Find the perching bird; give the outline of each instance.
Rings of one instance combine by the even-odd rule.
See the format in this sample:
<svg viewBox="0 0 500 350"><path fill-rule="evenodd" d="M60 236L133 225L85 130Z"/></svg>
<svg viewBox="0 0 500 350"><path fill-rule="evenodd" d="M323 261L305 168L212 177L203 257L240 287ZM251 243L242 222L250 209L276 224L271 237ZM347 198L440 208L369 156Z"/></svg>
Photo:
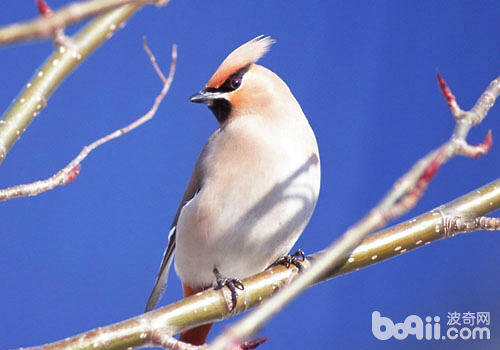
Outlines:
<svg viewBox="0 0 500 350"><path fill-rule="evenodd" d="M173 222L158 276L146 307L147 312L155 307L165 287L171 263L175 252L175 269L182 282L185 298L224 280L242 279L262 271L290 251L311 217L318 197L320 185L320 160L315 136L300 106L285 83L274 72L254 63L265 54L274 41L269 37L260 36L235 49L222 63L201 91L190 98L191 102L206 104L216 116L219 126L206 143L197 161ZM211 323L181 333L181 340L195 345L203 344L210 328Z"/></svg>

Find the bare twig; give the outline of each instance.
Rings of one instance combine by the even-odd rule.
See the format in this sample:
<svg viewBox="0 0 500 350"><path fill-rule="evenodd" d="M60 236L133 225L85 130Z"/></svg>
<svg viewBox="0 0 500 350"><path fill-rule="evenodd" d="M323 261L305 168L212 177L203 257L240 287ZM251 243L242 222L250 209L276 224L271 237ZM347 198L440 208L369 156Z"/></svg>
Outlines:
<svg viewBox="0 0 500 350"><path fill-rule="evenodd" d="M153 118L159 106L169 89L171 85L175 71L177 56L177 49L176 45L172 45L172 58L168 77L166 78L158 66L155 57L147 45L144 37L143 40L143 46L150 59L155 70L164 84L160 93L156 98L152 107L148 112L130 124L103 137L84 147L77 157L76 157L62 169L48 179L38 181L28 184L19 185L0 190L0 201L3 201L18 197L31 196L53 189L54 187L66 184L71 181L75 180L80 170L80 164L94 149L111 140L117 138L134 129Z"/></svg>
<svg viewBox="0 0 500 350"><path fill-rule="evenodd" d="M297 268L292 265L289 269L281 264L244 280L245 289L239 293L237 305L233 311L229 310L224 295L225 289L215 291L211 289L156 310L116 324L100 328L53 343L42 346L45 350L80 349L123 349L136 348L154 345L166 348L191 349L184 343L179 343L172 335L193 327L231 317L259 305L293 280L297 274ZM452 236L446 228L453 218L466 216L481 217L488 213L500 208L500 179L456 200L406 222L376 233L365 239L339 267L329 269L319 280L325 280L366 267L403 254L441 239L446 239ZM321 252L308 258L313 261L320 258ZM489 224L480 224L476 229L488 228ZM308 269L309 263L306 259L303 268ZM194 349L207 349L206 346Z"/></svg>
<svg viewBox="0 0 500 350"><path fill-rule="evenodd" d="M45 38L52 37L57 30L92 16L98 15L128 4L137 4L141 5L148 4L155 4L159 6L163 5L169 1L166 0L89 0L87 1L75 2L59 10L52 12L50 16L46 16L22 23L15 23L0 29L0 46L11 43L39 38ZM39 5L38 8L43 10L45 7Z"/></svg>
<svg viewBox="0 0 500 350"><path fill-rule="evenodd" d="M466 138L471 127L482 121L500 93L500 77L492 82L470 111L462 111L458 106L453 95L442 77L438 73L438 81L456 122L456 126L450 140L420 160L404 175L398 180L386 196L363 218L346 232L323 253L306 273L302 274L289 286L281 291L247 316L234 325L214 340L210 349L225 349L228 344L233 344L249 336L258 330L260 326L308 287L316 282L330 270L337 268L342 264L367 235L386 224L390 220L402 214L412 208L421 196L439 167L454 155L478 156L487 152L491 146L491 132L480 145L472 146L467 143Z"/></svg>
<svg viewBox="0 0 500 350"><path fill-rule="evenodd" d="M0 120L0 164L4 159L8 152L33 120L41 111L54 91L68 75L82 63L84 59L100 46L106 39L110 38L117 28L121 28L127 19L140 9L142 5L133 4L124 6L100 16L90 22L79 32L71 38L71 46L59 46L36 73Z"/></svg>

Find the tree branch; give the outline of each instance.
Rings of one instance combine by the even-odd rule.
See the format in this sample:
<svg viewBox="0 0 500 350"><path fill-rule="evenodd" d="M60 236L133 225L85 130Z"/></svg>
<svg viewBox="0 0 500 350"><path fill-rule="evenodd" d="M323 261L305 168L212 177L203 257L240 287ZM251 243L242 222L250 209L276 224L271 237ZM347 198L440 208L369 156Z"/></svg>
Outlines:
<svg viewBox="0 0 500 350"><path fill-rule="evenodd" d="M0 190L0 201L8 200L13 198L36 195L75 180L79 173L80 169L80 164L94 149L111 140L119 137L143 124L153 118L159 106L169 89L171 85L175 71L177 56L177 49L176 45L172 45L172 52L170 69L168 77L166 79L156 62L156 58L147 46L145 38L143 38L143 45L146 52L150 58L152 64L156 72L164 84L162 90L156 98L153 105L148 112L130 124L103 137L84 147L80 153L73 160L51 177L47 179L38 181L32 183L19 185Z"/></svg>
<svg viewBox="0 0 500 350"><path fill-rule="evenodd" d="M337 240L318 258L307 272L302 274L289 286L278 293L272 298L230 328L214 340L210 349L224 349L229 345L234 344L256 332L265 322L308 287L317 282L329 271L338 269L365 237L375 230L384 226L388 221L405 213L415 205L441 165L455 155L478 156L487 152L492 145L491 131L480 145L472 146L467 143L466 138L472 126L476 125L482 121L500 93L500 77L491 82L489 86L470 111L462 111L458 106L453 95L442 77L438 73L438 83L449 105L456 122L456 126L450 139L440 147L420 160L404 175L397 181L389 192L370 212L347 231ZM371 259L375 260L379 258L379 254L373 254ZM451 99L455 102L450 104Z"/></svg>
<svg viewBox="0 0 500 350"><path fill-rule="evenodd" d="M177 349L206 349L208 346L194 347L176 340L172 335L195 326L225 319L260 305L279 290L289 284L297 275L297 269L293 265L289 268L279 265L244 280L245 289L239 293L238 302L232 313L227 301L230 296L226 288L218 290L210 289L172 304L125 321L97 329L43 346L44 350L81 349L124 349L154 346ZM406 222L374 234L367 238L336 268L331 268L318 278L316 282L322 281L378 263L441 239L449 238L459 233L446 230L447 222L457 217L480 217L500 208L500 178L454 201ZM307 258L315 263L324 253L320 252ZM304 263L305 270L310 269L307 259ZM235 341L225 345L239 344ZM235 340L234 336L228 338Z"/></svg>
<svg viewBox="0 0 500 350"><path fill-rule="evenodd" d="M151 4L164 5L169 0L89 0L87 1L75 2L54 12L51 12L50 16L46 16L22 23L15 23L0 29L0 46L17 42L35 39L52 37L58 30L87 18L98 15L128 4L134 4L138 5ZM38 10L46 8L39 3Z"/></svg>
<svg viewBox="0 0 500 350"><path fill-rule="evenodd" d="M110 38L116 29L121 27L126 20L142 7L143 5L134 4L124 6L100 16L93 20L71 39L72 47L59 46L38 71L3 116L0 120L0 165L8 152L33 120L45 106L51 95L66 77L70 73L78 67L80 63L102 44L106 39Z"/></svg>

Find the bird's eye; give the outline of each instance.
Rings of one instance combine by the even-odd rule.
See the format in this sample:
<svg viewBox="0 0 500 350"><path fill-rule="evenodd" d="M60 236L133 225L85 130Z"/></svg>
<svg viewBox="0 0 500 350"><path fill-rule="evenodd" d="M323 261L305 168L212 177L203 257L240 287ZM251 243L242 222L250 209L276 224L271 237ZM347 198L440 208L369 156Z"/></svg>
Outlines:
<svg viewBox="0 0 500 350"><path fill-rule="evenodd" d="M237 77L235 77L231 79L230 83L230 87L234 90L238 88L241 84L241 78Z"/></svg>

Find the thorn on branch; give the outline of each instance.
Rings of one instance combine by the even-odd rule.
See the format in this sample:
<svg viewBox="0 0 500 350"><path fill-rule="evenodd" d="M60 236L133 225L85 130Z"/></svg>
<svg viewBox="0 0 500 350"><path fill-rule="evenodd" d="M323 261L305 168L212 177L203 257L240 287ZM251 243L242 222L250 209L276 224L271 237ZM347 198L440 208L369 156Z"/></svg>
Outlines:
<svg viewBox="0 0 500 350"><path fill-rule="evenodd" d="M452 93L449 87L444 79L438 70L437 72L436 72L439 85L442 92L447 101L454 100L455 100L455 96Z"/></svg>
<svg viewBox="0 0 500 350"><path fill-rule="evenodd" d="M45 0L36 0L37 7L40 14L44 17L46 17L52 14L52 11L50 7Z"/></svg>
<svg viewBox="0 0 500 350"><path fill-rule="evenodd" d="M449 108L450 108L451 112L455 119L458 119L461 115L461 110L456 101L456 99L448 85L444 79L439 72L438 70L437 72L437 78L440 89L443 95L447 102Z"/></svg>
<svg viewBox="0 0 500 350"><path fill-rule="evenodd" d="M464 141L460 146L458 152L463 155L470 157L478 158L480 156L487 154L491 148L493 143L492 138L492 133L490 129L482 142L474 146L468 144Z"/></svg>
<svg viewBox="0 0 500 350"><path fill-rule="evenodd" d="M477 148L477 153L473 156L476 157L476 158L487 153L488 153L492 146L493 142L492 137L492 133L491 128L487 133L483 141L475 146L476 150Z"/></svg>
<svg viewBox="0 0 500 350"><path fill-rule="evenodd" d="M438 83L442 93L449 105L452 101L456 101L456 99L448 85L444 79L438 71L437 74Z"/></svg>

